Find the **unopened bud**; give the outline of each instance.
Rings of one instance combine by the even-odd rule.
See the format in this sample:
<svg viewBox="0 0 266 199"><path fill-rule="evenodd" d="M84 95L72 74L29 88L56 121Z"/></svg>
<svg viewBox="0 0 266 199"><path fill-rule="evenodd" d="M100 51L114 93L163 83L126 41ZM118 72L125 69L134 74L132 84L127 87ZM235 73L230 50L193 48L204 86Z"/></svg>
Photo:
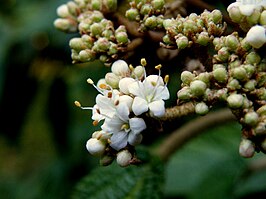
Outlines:
<svg viewBox="0 0 266 199"><path fill-rule="evenodd" d="M266 10L263 10L262 14L261 12L259 23L262 25L266 25Z"/></svg>
<svg viewBox="0 0 266 199"><path fill-rule="evenodd" d="M123 77L127 76L130 72L130 70L127 63L123 60L118 60L114 62L111 67L111 71L118 76L122 76Z"/></svg>
<svg viewBox="0 0 266 199"><path fill-rule="evenodd" d="M245 60L247 64L251 64L256 65L260 63L261 59L260 55L257 53L253 51L251 52L246 56L246 60Z"/></svg>
<svg viewBox="0 0 266 199"><path fill-rule="evenodd" d="M144 23L147 28L151 29L155 29L156 28L158 24L157 21L157 17L153 15L153 16L147 18Z"/></svg>
<svg viewBox="0 0 266 199"><path fill-rule="evenodd" d="M113 161L114 160L114 156L109 155L105 155L101 157L100 160L100 165L102 166L106 166L110 165Z"/></svg>
<svg viewBox="0 0 266 199"><path fill-rule="evenodd" d="M136 21L140 20L140 16L138 10L135 8L130 8L130 9L126 11L125 15L128 19L132 21Z"/></svg>
<svg viewBox="0 0 266 199"><path fill-rule="evenodd" d="M195 79L195 75L189 71L183 71L181 74L181 80L184 84L188 85Z"/></svg>
<svg viewBox="0 0 266 199"><path fill-rule="evenodd" d="M206 32L201 32L198 36L196 42L201 45L206 46L207 46L210 41L210 38L208 33Z"/></svg>
<svg viewBox="0 0 266 199"><path fill-rule="evenodd" d="M205 104L207 103L201 102L199 103L197 103L195 107L195 113L199 114L200 115L206 115L209 111L209 107Z"/></svg>
<svg viewBox="0 0 266 199"><path fill-rule="evenodd" d="M106 83L108 84L114 89L118 88L118 86L120 79L116 74L110 72L106 74L105 77Z"/></svg>
<svg viewBox="0 0 266 199"><path fill-rule="evenodd" d="M237 109L242 107L244 103L244 97L240 94L232 94L228 96L227 100L229 107L233 109Z"/></svg>
<svg viewBox="0 0 266 199"><path fill-rule="evenodd" d="M187 47L188 47L189 43L189 41L187 37L186 36L182 36L178 38L177 37L176 42L178 49L183 49Z"/></svg>
<svg viewBox="0 0 266 199"><path fill-rule="evenodd" d="M86 146L86 147L90 154L92 154L94 156L100 156L104 154L106 146L105 145L102 141L95 138L91 138L87 141Z"/></svg>
<svg viewBox="0 0 266 199"><path fill-rule="evenodd" d="M57 8L57 15L62 18L65 18L69 16L70 14L68 8L69 7L65 4L62 5Z"/></svg>
<svg viewBox="0 0 266 199"><path fill-rule="evenodd" d="M118 152L116 160L118 165L122 167L126 167L126 166L130 165L130 163L132 159L132 154L127 150L123 150L119 152Z"/></svg>
<svg viewBox="0 0 266 199"><path fill-rule="evenodd" d="M151 4L155 10L162 10L164 8L165 2L164 0L152 0Z"/></svg>
<svg viewBox="0 0 266 199"><path fill-rule="evenodd" d="M225 44L230 50L235 51L238 47L240 43L239 42L236 36L232 35L228 35L230 36L227 36L225 40Z"/></svg>
<svg viewBox="0 0 266 199"><path fill-rule="evenodd" d="M257 113L253 111L251 112L246 113L244 117L244 121L247 125L254 126L258 123L259 119L259 117Z"/></svg>
<svg viewBox="0 0 266 199"><path fill-rule="evenodd" d="M207 86L203 81L199 80L195 80L191 82L190 85L190 90L192 95L196 97L200 97L200 96L204 95L205 91L207 87Z"/></svg>
<svg viewBox="0 0 266 199"><path fill-rule="evenodd" d="M127 44L129 40L128 41L128 36L126 32L117 32L115 35L115 37L118 43L121 44Z"/></svg>
<svg viewBox="0 0 266 199"><path fill-rule="evenodd" d="M255 147L253 143L251 143L253 142L247 139L242 139L242 141L240 143L239 150L239 154L243 157L247 158L251 158L254 155L255 151Z"/></svg>
<svg viewBox="0 0 266 199"><path fill-rule="evenodd" d="M238 80L242 81L248 78L247 72L246 71L244 67L240 66L241 67L235 68L232 70L232 76Z"/></svg>
<svg viewBox="0 0 266 199"><path fill-rule="evenodd" d="M252 27L248 32L246 38L247 42L253 47L255 48L259 48L263 46L266 42L265 28L264 27L259 25L256 25Z"/></svg>
<svg viewBox="0 0 266 199"><path fill-rule="evenodd" d="M218 68L213 71L213 76L217 82L218 81L220 83L226 83L228 78L228 74L226 69L224 68Z"/></svg>
<svg viewBox="0 0 266 199"><path fill-rule="evenodd" d="M178 99L183 100L189 100L191 98L191 94L190 89L188 86L186 86L184 87L177 92L177 95Z"/></svg>
<svg viewBox="0 0 266 199"><path fill-rule="evenodd" d="M59 18L54 21L54 26L58 29L65 32L76 32L77 30L77 24L76 24L72 22L68 19L63 18Z"/></svg>

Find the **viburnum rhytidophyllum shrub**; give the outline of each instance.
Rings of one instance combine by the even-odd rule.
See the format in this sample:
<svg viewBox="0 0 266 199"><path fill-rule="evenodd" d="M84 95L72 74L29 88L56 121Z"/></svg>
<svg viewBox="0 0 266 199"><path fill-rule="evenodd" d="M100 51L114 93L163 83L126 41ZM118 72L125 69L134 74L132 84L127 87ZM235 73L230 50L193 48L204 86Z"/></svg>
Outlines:
<svg viewBox="0 0 266 199"><path fill-rule="evenodd" d="M227 26L223 19L223 14L220 10L204 11L200 14L191 13L187 15L182 6L183 1L167 3L163 0L133 0L126 6L115 0L73 0L58 7L57 12L59 18L54 21L55 27L62 31L70 33L75 32L80 34L69 41L73 63L81 63L99 60L112 70L95 84L91 78L87 80L99 93L96 97L96 104L91 107L83 107L78 101L74 102L79 108L92 110L93 125L100 125L98 131L94 132L87 142L86 149L94 156L99 156L101 165L110 165L114 159L122 167L134 164L138 164L142 161L137 157L135 146L140 144L145 137L150 135L148 127L156 123L160 123L189 114L205 115L218 103L228 107L242 126L242 138L239 149L240 155L244 157L252 157L256 151L266 152L266 66L265 48L266 38L265 32L266 18L266 1L238 1L228 6L227 10L231 20L239 25L241 32L237 31L227 33ZM177 58L182 51L194 53L200 49L199 56L189 62L180 76L162 75L160 71L169 66L166 64L153 66L146 62L145 57L138 61L139 65L134 66L126 60L138 46L142 45L147 35L161 46L158 56L164 57L163 53ZM169 79L181 79L181 88L176 90L177 95L171 97L167 86ZM165 107L165 100L177 97L177 104L173 107ZM199 67L188 67L192 62ZM154 74L150 74L150 71L158 71ZM172 10L173 6L177 13ZM176 52L172 54L168 52Z"/></svg>

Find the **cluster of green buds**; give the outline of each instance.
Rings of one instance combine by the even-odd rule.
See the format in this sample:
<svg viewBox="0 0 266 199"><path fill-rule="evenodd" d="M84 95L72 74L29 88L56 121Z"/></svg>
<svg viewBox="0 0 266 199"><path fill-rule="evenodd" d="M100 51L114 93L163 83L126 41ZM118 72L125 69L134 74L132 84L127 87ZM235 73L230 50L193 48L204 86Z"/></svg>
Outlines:
<svg viewBox="0 0 266 199"><path fill-rule="evenodd" d="M185 101L193 101L195 105L195 112L198 114L203 115L207 114L215 102L226 102L227 106L231 109L234 114L243 127L242 132L242 136L243 140L240 145L240 154L245 157L249 157L253 156L255 151L261 151L266 152L266 102L265 104L266 96L266 60L261 58L260 54L256 51L242 38L238 37L237 32L230 35L214 39L213 42L217 53L213 57L213 66L210 72L203 72L198 74L194 72L184 71L181 75L182 85L182 89L178 91L178 97L180 102Z"/></svg>
<svg viewBox="0 0 266 199"><path fill-rule="evenodd" d="M165 19L163 22L163 26L166 31L166 35L163 38L163 45L168 48L174 48L183 49L189 47L194 43L205 46L212 42L213 38L216 36L220 36L224 31L226 27L226 24L222 22L222 15L221 11L217 10L213 10L212 12L205 10L202 14L198 15L193 13L188 16L184 18L182 16L178 15L176 19Z"/></svg>
<svg viewBox="0 0 266 199"><path fill-rule="evenodd" d="M69 32L80 32L81 37L72 38L69 43L72 51L72 57L73 63L77 63L84 62L93 61L94 59L98 59L107 64L116 59L124 52L129 42L127 32L125 26L121 25L115 29L113 22L105 18L104 14L116 11L117 5L117 0L74 0L76 1L71 1L58 7L57 13L60 18L56 19L54 22L55 27L62 31Z"/></svg>
<svg viewBox="0 0 266 199"><path fill-rule="evenodd" d="M164 19L163 14L165 10L165 1L163 0L150 0L152 1L144 0L131 0L130 3L130 7L131 8L126 11L125 15L128 19L132 21L136 21L140 23L140 30L142 31L149 30L153 30L162 28L163 21Z"/></svg>

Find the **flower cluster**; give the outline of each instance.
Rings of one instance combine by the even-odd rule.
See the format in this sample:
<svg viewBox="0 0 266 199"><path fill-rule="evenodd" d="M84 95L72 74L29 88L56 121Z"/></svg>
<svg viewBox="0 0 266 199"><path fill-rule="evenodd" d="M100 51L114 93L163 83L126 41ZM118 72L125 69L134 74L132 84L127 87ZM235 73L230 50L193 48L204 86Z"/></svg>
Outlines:
<svg viewBox="0 0 266 199"><path fill-rule="evenodd" d="M115 0L106 1L102 0L101 1L87 0L74 0L76 1L71 1L58 7L57 12L59 18L54 21L55 27L62 31L69 32L79 32L81 36L80 37L72 38L69 43L72 51L72 57L73 63L86 62L92 61L98 59L107 64L111 63L112 61L117 59L124 52L126 47L130 42L128 38L127 32L125 26L121 25L115 28L113 22L105 18L104 14L116 11L117 5L117 1Z"/></svg>
<svg viewBox="0 0 266 199"><path fill-rule="evenodd" d="M119 165L124 166L136 163L137 159L134 155L134 147L142 142L142 133L147 127L144 118L147 117L159 118L163 116L165 112L164 100L169 99L169 92L167 88L168 76L165 77L165 81L160 75L161 64L155 67L159 70L159 75L150 75L146 77L145 67L146 63L145 59L141 59L141 65L134 68L131 64L130 67L124 60L118 60L112 64L111 69L112 72L106 74L105 78L100 80L96 86L90 78L87 82L91 84L101 93L96 96L96 104L91 108L82 107L84 109L91 109L93 113L92 118L94 120L93 124L96 125L101 121L103 121L100 131L96 131L88 141L86 146L88 151L93 155L101 157L101 162L104 166L110 164L115 157ZM74 102L77 106L81 107L79 102Z"/></svg>
<svg viewBox="0 0 266 199"><path fill-rule="evenodd" d="M174 48L183 49L190 46L194 43L205 46L209 44L215 36L220 36L224 31L226 25L222 23L222 13L218 10L214 10L210 12L206 10L200 15L193 13L184 18L178 15L176 19L165 19L163 22L163 26L167 34L163 38L163 42L165 47L170 48Z"/></svg>

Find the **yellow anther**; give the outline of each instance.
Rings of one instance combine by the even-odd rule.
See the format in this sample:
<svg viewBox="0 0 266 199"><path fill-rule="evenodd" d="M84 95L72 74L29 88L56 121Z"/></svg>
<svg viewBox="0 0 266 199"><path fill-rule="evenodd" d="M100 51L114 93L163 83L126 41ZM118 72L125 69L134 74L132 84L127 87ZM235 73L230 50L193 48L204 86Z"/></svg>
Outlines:
<svg viewBox="0 0 266 199"><path fill-rule="evenodd" d="M147 64L146 59L144 58L142 58L140 62L142 66L146 66Z"/></svg>
<svg viewBox="0 0 266 199"><path fill-rule="evenodd" d="M94 84L93 80L90 78L88 78L87 81L89 84Z"/></svg>
<svg viewBox="0 0 266 199"><path fill-rule="evenodd" d="M94 120L92 124L94 125L92 126L97 126L99 122L96 120L95 121Z"/></svg>
<svg viewBox="0 0 266 199"><path fill-rule="evenodd" d="M162 66L160 63L159 65L155 66L155 69L160 70Z"/></svg>
<svg viewBox="0 0 266 199"><path fill-rule="evenodd" d="M75 101L74 103L77 107L81 107L81 105L79 101Z"/></svg>
<svg viewBox="0 0 266 199"><path fill-rule="evenodd" d="M132 72L134 69L133 65L131 64L130 63L129 68Z"/></svg>
<svg viewBox="0 0 266 199"><path fill-rule="evenodd" d="M107 85L105 84L101 84L100 83L99 88L103 89L107 89Z"/></svg>
<svg viewBox="0 0 266 199"><path fill-rule="evenodd" d="M164 82L167 83L169 82L169 75L166 75L164 78Z"/></svg>

